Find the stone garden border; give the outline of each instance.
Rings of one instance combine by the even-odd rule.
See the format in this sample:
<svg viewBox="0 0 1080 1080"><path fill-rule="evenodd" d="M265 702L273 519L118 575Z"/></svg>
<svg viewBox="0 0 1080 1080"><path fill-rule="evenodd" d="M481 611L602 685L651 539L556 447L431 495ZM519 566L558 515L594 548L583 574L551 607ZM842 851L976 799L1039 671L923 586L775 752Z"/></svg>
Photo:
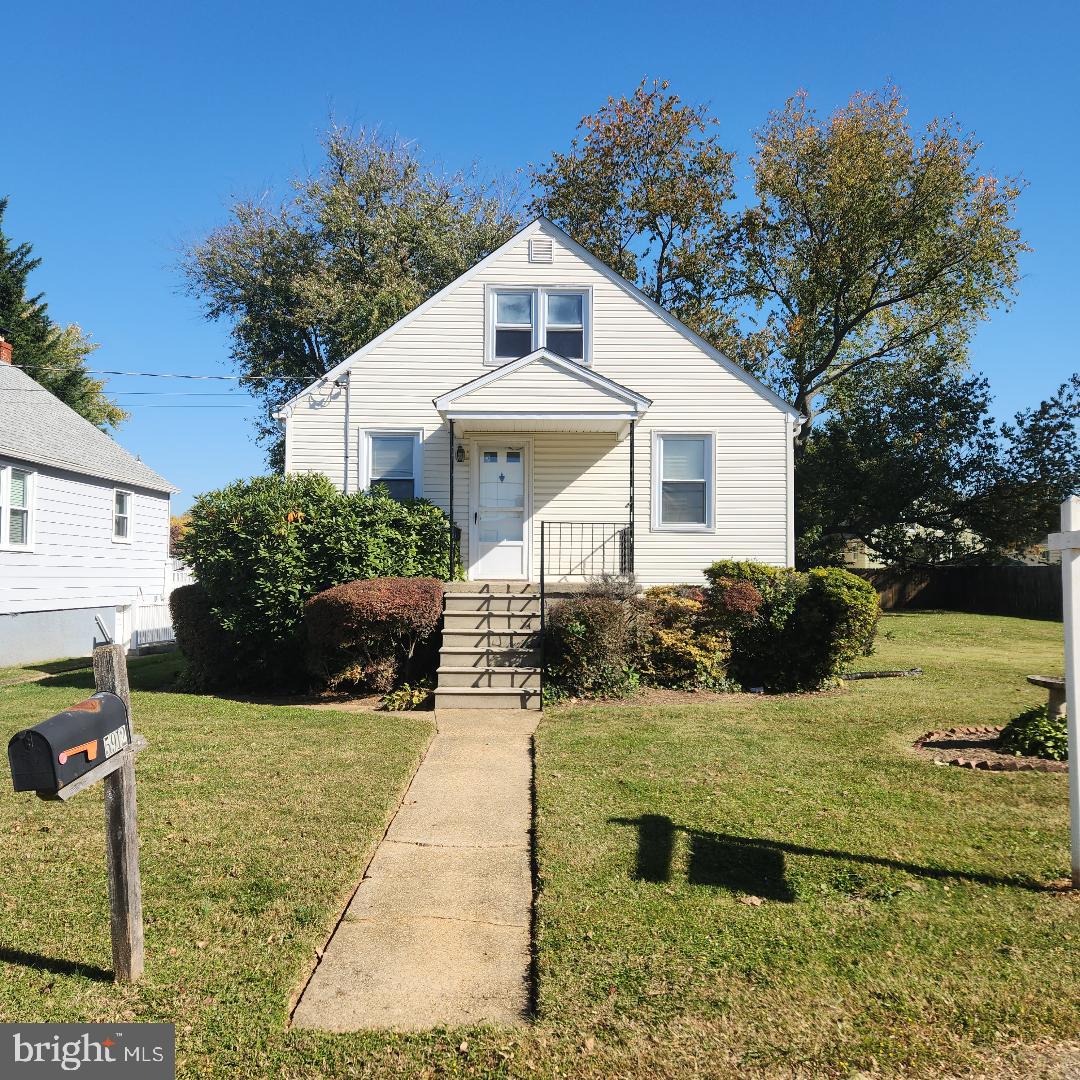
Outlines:
<svg viewBox="0 0 1080 1080"><path fill-rule="evenodd" d="M1068 773L1068 763L1063 761L1040 760L1029 758L1013 758L1003 755L1000 760L969 759L959 755L948 759L937 758L933 760L952 766L984 771L1007 772L1036 771L1055 773ZM999 726L971 726L932 731L926 733L912 744L916 750L932 751L933 747L926 744L941 739L952 739L964 736L986 736L999 734L1003 728Z"/></svg>

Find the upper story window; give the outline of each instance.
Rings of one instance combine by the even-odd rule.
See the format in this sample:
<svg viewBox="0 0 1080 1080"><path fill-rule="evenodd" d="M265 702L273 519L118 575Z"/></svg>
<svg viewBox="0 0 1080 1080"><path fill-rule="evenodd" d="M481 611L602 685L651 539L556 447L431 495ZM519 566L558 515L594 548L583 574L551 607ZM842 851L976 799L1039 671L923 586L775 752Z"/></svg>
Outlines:
<svg viewBox="0 0 1080 1080"><path fill-rule="evenodd" d="M367 468L366 487L383 486L391 497L399 501L404 501L420 497L422 493L420 435L416 432L367 432Z"/></svg>
<svg viewBox="0 0 1080 1080"><path fill-rule="evenodd" d="M691 530L711 529L713 518L713 437L709 434L670 434L655 435L653 459L653 527L658 529Z"/></svg>
<svg viewBox="0 0 1080 1080"><path fill-rule="evenodd" d="M130 491L115 489L114 494L113 517L113 540L117 542L130 542L132 537L132 510L133 496Z"/></svg>
<svg viewBox="0 0 1080 1080"><path fill-rule="evenodd" d="M18 549L29 548L32 542L32 520L34 475L31 471L12 466L0 466L0 546Z"/></svg>
<svg viewBox="0 0 1080 1080"><path fill-rule="evenodd" d="M516 359L542 347L583 364L590 361L590 291L586 289L562 288L502 288L490 290L488 309L488 363L497 365Z"/></svg>

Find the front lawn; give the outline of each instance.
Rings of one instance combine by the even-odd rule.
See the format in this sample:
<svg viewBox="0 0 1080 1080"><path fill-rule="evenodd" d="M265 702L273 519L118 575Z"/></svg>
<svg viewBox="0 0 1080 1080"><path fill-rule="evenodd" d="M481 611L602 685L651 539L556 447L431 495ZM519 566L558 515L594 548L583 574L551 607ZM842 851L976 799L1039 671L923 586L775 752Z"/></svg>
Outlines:
<svg viewBox="0 0 1080 1080"><path fill-rule="evenodd" d="M1024 682L1026 673L1061 671L1061 626L1053 623L965 615L899 614L883 619L880 647L864 668L925 668L924 678L852 682L848 691L811 697L741 698L702 708L581 707L547 715L539 749L540 859L543 888L539 930L542 1025L587 1048L582 1068L611 1075L693 1075L696 1066L715 1076L800 1069L805 1076L843 1076L854 1070L919 1072L970 1064L1002 1041L1076 1037L1080 1024L1078 897L1045 887L1069 873L1065 777L1045 774L990 774L928 764L907 752L913 739L931 729L1004 722L1045 695Z"/></svg>
<svg viewBox="0 0 1080 1080"><path fill-rule="evenodd" d="M136 988L117 988L110 981L100 790L79 796L67 808L8 793L0 798L6 869L0 892L0 1020L156 1019L176 1022L182 1076L245 1078L506 1076L595 1077L938 1075L983 1067L994 1076L1050 1077L1078 1029L1077 897L1047 886L1067 874L1066 777L1057 775L976 773L928 764L910 753L910 742L930 728L1001 722L1042 698L1023 675L1061 670L1061 625L977 616L889 615L871 668L924 667L923 679L855 682L845 691L803 698L732 697L700 705L611 705L548 710L538 733L538 1019L523 1029L334 1036L286 1029L288 1003L378 839L431 732L430 714L362 714L250 704L166 692L174 667L172 656L132 662L135 721L152 746L138 761L148 977ZM4 735L73 702L91 687L81 672L0 690ZM1031 1057L1016 1043L1039 1044Z"/></svg>

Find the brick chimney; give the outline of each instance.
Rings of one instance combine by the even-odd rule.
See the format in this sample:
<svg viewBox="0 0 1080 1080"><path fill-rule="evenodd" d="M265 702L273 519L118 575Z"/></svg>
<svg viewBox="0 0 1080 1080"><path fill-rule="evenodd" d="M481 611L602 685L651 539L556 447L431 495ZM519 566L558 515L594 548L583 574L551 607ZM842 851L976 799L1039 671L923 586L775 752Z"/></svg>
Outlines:
<svg viewBox="0 0 1080 1080"><path fill-rule="evenodd" d="M12 364L13 348L12 344L6 340L3 331L0 331L0 362L10 364Z"/></svg>

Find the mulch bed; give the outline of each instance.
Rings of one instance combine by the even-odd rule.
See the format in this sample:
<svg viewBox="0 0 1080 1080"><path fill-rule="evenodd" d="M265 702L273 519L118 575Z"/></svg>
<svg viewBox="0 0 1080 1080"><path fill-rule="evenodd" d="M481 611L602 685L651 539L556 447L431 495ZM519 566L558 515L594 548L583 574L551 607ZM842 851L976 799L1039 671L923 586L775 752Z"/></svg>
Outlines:
<svg viewBox="0 0 1080 1080"><path fill-rule="evenodd" d="M959 727L941 731L928 732L913 743L915 750L924 759L943 764L972 769L1001 772L1037 771L1063 773L1068 771L1067 763L1031 756L1018 756L1000 751L995 747L1002 727Z"/></svg>

